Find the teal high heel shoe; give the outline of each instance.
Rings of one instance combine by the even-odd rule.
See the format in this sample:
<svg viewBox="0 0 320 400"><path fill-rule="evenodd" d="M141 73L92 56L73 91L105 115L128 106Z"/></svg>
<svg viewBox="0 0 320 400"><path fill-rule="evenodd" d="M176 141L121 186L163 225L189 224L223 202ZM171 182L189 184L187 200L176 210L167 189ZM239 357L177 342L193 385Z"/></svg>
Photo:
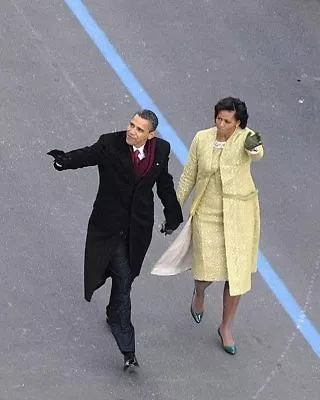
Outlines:
<svg viewBox="0 0 320 400"><path fill-rule="evenodd" d="M218 330L218 333L221 339L222 346L225 352L231 355L235 355L237 350L236 346L235 345L231 346L226 346L224 345L222 336L220 332L220 327Z"/></svg>
<svg viewBox="0 0 320 400"><path fill-rule="evenodd" d="M195 289L194 288L191 304L190 311L193 318L196 323L199 324L201 321L203 316L203 312L199 313L198 313L194 311L192 306L195 293Z"/></svg>

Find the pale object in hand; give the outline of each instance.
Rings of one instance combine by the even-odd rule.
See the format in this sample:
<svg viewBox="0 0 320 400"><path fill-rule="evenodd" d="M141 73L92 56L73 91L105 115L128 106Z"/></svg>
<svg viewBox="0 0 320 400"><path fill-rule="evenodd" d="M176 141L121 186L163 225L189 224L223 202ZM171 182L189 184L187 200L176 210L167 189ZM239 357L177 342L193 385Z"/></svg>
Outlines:
<svg viewBox="0 0 320 400"><path fill-rule="evenodd" d="M176 275L187 270L191 269L192 257L192 226L191 228L192 217L189 218L185 225L179 234L173 242L157 262L151 271L151 275L166 276Z"/></svg>

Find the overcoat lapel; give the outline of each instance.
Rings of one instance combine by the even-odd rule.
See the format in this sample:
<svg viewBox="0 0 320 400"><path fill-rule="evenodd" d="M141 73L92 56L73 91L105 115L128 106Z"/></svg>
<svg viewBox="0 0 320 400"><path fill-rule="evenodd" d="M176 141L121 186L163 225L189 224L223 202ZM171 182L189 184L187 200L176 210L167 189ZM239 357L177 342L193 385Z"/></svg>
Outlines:
<svg viewBox="0 0 320 400"><path fill-rule="evenodd" d="M123 174L122 175L128 179L132 184L136 184L136 179L135 172L129 145L126 143L125 134L125 130L123 133L123 137L119 140L115 155L117 159L117 168L121 168L123 170Z"/></svg>

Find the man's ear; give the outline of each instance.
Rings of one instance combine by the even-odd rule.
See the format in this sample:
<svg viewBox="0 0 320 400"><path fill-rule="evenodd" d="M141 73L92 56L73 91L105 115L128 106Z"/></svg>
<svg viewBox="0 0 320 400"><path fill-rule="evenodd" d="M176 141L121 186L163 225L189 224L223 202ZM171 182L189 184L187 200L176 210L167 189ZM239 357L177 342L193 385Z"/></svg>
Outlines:
<svg viewBox="0 0 320 400"><path fill-rule="evenodd" d="M156 131L151 131L150 133L149 131L148 140L149 140L155 137L156 133Z"/></svg>

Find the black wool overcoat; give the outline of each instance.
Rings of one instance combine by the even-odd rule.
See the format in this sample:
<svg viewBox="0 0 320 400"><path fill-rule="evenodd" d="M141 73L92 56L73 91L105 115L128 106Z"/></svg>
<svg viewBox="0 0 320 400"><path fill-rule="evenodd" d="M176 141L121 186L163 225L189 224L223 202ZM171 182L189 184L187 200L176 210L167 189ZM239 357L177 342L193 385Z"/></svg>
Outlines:
<svg viewBox="0 0 320 400"><path fill-rule="evenodd" d="M129 260L133 278L139 275L143 261L151 241L154 221L154 197L153 188L156 184L156 191L164 207L164 213L167 227L176 229L183 220L181 208L177 200L172 177L168 171L168 165L170 146L168 142L156 137L156 144L154 161L150 170L138 181L136 177L129 146L126 142L126 131L101 135L98 141L93 145L65 153L62 164L62 170L75 169L91 166L98 166L99 174L99 187L91 215L89 220L86 243L84 269L85 300L90 301L94 291L103 285L109 276L108 268L115 249L121 237L127 237L129 249Z"/></svg>

